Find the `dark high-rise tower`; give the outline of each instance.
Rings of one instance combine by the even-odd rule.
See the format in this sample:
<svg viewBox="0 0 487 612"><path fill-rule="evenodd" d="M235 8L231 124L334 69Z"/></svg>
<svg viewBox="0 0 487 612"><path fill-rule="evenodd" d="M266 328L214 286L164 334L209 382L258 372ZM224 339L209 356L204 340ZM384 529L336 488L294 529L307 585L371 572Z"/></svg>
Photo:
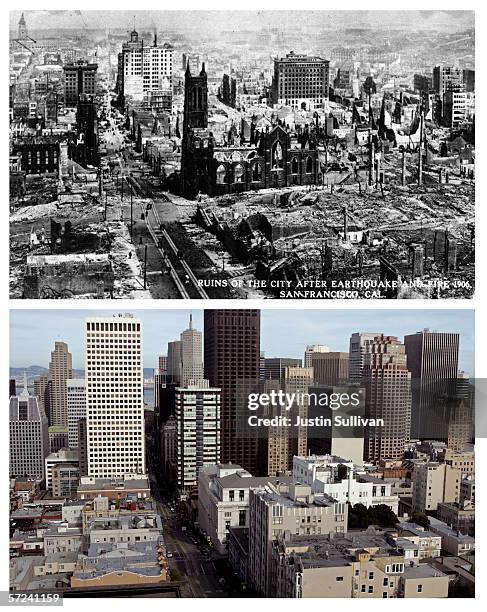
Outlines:
<svg viewBox="0 0 487 612"><path fill-rule="evenodd" d="M447 439L448 409L449 401L456 396L458 368L459 333L452 333L434 332L427 329L404 337L407 357L407 366L412 376L412 404L411 437L421 439Z"/></svg>
<svg viewBox="0 0 487 612"><path fill-rule="evenodd" d="M257 456L258 440L247 435L238 427L239 410L244 409L240 403L242 386L248 385L259 380L260 359L260 310L237 309L235 310L207 310L204 314L204 356L205 378L209 379L211 386L221 388L221 460L238 464L257 476L263 467L258 465Z"/></svg>

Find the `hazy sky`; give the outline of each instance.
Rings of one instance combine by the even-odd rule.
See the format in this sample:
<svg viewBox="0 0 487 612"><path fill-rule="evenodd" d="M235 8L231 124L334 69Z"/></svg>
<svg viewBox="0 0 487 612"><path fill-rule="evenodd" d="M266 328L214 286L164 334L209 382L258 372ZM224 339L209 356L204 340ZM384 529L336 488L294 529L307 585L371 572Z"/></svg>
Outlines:
<svg viewBox="0 0 487 612"><path fill-rule="evenodd" d="M72 28L81 30L86 22L87 28L114 28L131 29L135 18L137 28L147 28L151 29L194 28L201 29L203 23L208 33L222 29L258 29L264 26L277 27L292 30L297 20L306 20L312 23L319 24L325 29L385 27L389 28L454 30L474 27L474 11L299 11L211 11L139 11L135 10L95 11L64 11L60 10L40 11L24 11L28 28L39 29ZM22 11L10 11L10 27L15 30Z"/></svg>
<svg viewBox="0 0 487 612"><path fill-rule="evenodd" d="M425 328L437 331L460 333L460 368L474 375L474 310L379 310L375 309L333 310L267 309L262 311L261 350L265 351L267 357L302 357L307 344L325 344L335 351L348 351L349 336L354 332L375 332L398 336L402 340L404 335L417 332ZM87 316L103 315L110 316L121 311L115 309L83 310L62 309L46 310L12 310L10 317L10 366L15 367L26 367L32 365L48 367L51 351L56 340L66 341L73 356L73 367L84 369L84 321ZM157 367L157 355L166 354L168 341L179 339L179 333L188 327L189 312L193 312L193 326L203 332L203 314L201 310L182 309L178 310L128 310L143 320L144 368Z"/></svg>

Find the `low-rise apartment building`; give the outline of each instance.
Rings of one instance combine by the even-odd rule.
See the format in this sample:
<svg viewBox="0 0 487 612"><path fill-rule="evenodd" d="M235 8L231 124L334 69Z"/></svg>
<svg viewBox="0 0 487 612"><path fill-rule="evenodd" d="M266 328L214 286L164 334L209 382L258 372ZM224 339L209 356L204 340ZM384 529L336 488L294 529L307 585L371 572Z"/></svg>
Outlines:
<svg viewBox="0 0 487 612"><path fill-rule="evenodd" d="M222 554L226 554L227 535L230 527L249 527L249 490L254 489L261 489L269 483L274 484L281 482L292 483L292 477L255 477L238 465L234 464L220 464L215 466L209 466L201 468L198 479L198 520L200 529L208 536L218 552Z"/></svg>
<svg viewBox="0 0 487 612"><path fill-rule="evenodd" d="M383 480L369 475L364 472L355 471L353 462L331 455L312 455L310 456L294 456L293 461L293 476L296 482L300 482L309 485L314 493L324 493L341 502L349 503L353 505L360 503L367 507L381 505L386 505L397 515L399 501L398 496L392 493L392 483Z"/></svg>
<svg viewBox="0 0 487 612"><path fill-rule="evenodd" d="M264 489L250 490L249 501L249 585L264 596L271 596L271 564L272 542L287 531L296 535L318 535L347 532L347 505L324 494L313 494L309 485L276 483L266 485Z"/></svg>

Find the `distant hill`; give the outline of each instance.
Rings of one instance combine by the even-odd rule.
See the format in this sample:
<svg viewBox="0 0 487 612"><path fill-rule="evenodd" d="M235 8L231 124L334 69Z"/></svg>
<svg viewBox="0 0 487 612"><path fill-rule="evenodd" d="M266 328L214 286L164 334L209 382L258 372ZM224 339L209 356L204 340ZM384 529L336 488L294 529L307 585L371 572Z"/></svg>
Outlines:
<svg viewBox="0 0 487 612"><path fill-rule="evenodd" d="M48 372L48 368L36 365L30 365L32 366L20 367L10 367L10 378L15 378L19 384L23 381L24 373L25 371L27 374L27 380L30 387L33 383L34 379ZM74 369L74 378L84 378L84 369ZM153 368L144 368L144 378L151 378L153 375Z"/></svg>

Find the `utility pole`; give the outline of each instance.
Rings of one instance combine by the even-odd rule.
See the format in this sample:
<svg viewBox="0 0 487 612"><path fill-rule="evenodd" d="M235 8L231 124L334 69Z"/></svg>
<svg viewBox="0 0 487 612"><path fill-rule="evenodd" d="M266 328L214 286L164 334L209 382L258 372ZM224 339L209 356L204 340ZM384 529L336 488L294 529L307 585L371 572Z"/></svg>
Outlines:
<svg viewBox="0 0 487 612"><path fill-rule="evenodd" d="M420 126L420 134L419 147L418 170L418 186L422 185L422 180L423 168L422 166L423 162L422 158L423 138L423 110L421 107Z"/></svg>
<svg viewBox="0 0 487 612"><path fill-rule="evenodd" d="M370 135L369 136L369 171L368 182L369 186L373 186L374 161L375 153L375 148L374 144Z"/></svg>
<svg viewBox="0 0 487 612"><path fill-rule="evenodd" d="M147 245L146 243L144 250L144 290L146 290L147 282Z"/></svg>
<svg viewBox="0 0 487 612"><path fill-rule="evenodd" d="M130 234L131 240L133 237L133 201L132 192L131 190L130 209Z"/></svg>
<svg viewBox="0 0 487 612"><path fill-rule="evenodd" d="M406 182L405 177L406 170L406 166L405 151L403 147L402 154L402 164L401 181L401 185L404 186L405 186Z"/></svg>

